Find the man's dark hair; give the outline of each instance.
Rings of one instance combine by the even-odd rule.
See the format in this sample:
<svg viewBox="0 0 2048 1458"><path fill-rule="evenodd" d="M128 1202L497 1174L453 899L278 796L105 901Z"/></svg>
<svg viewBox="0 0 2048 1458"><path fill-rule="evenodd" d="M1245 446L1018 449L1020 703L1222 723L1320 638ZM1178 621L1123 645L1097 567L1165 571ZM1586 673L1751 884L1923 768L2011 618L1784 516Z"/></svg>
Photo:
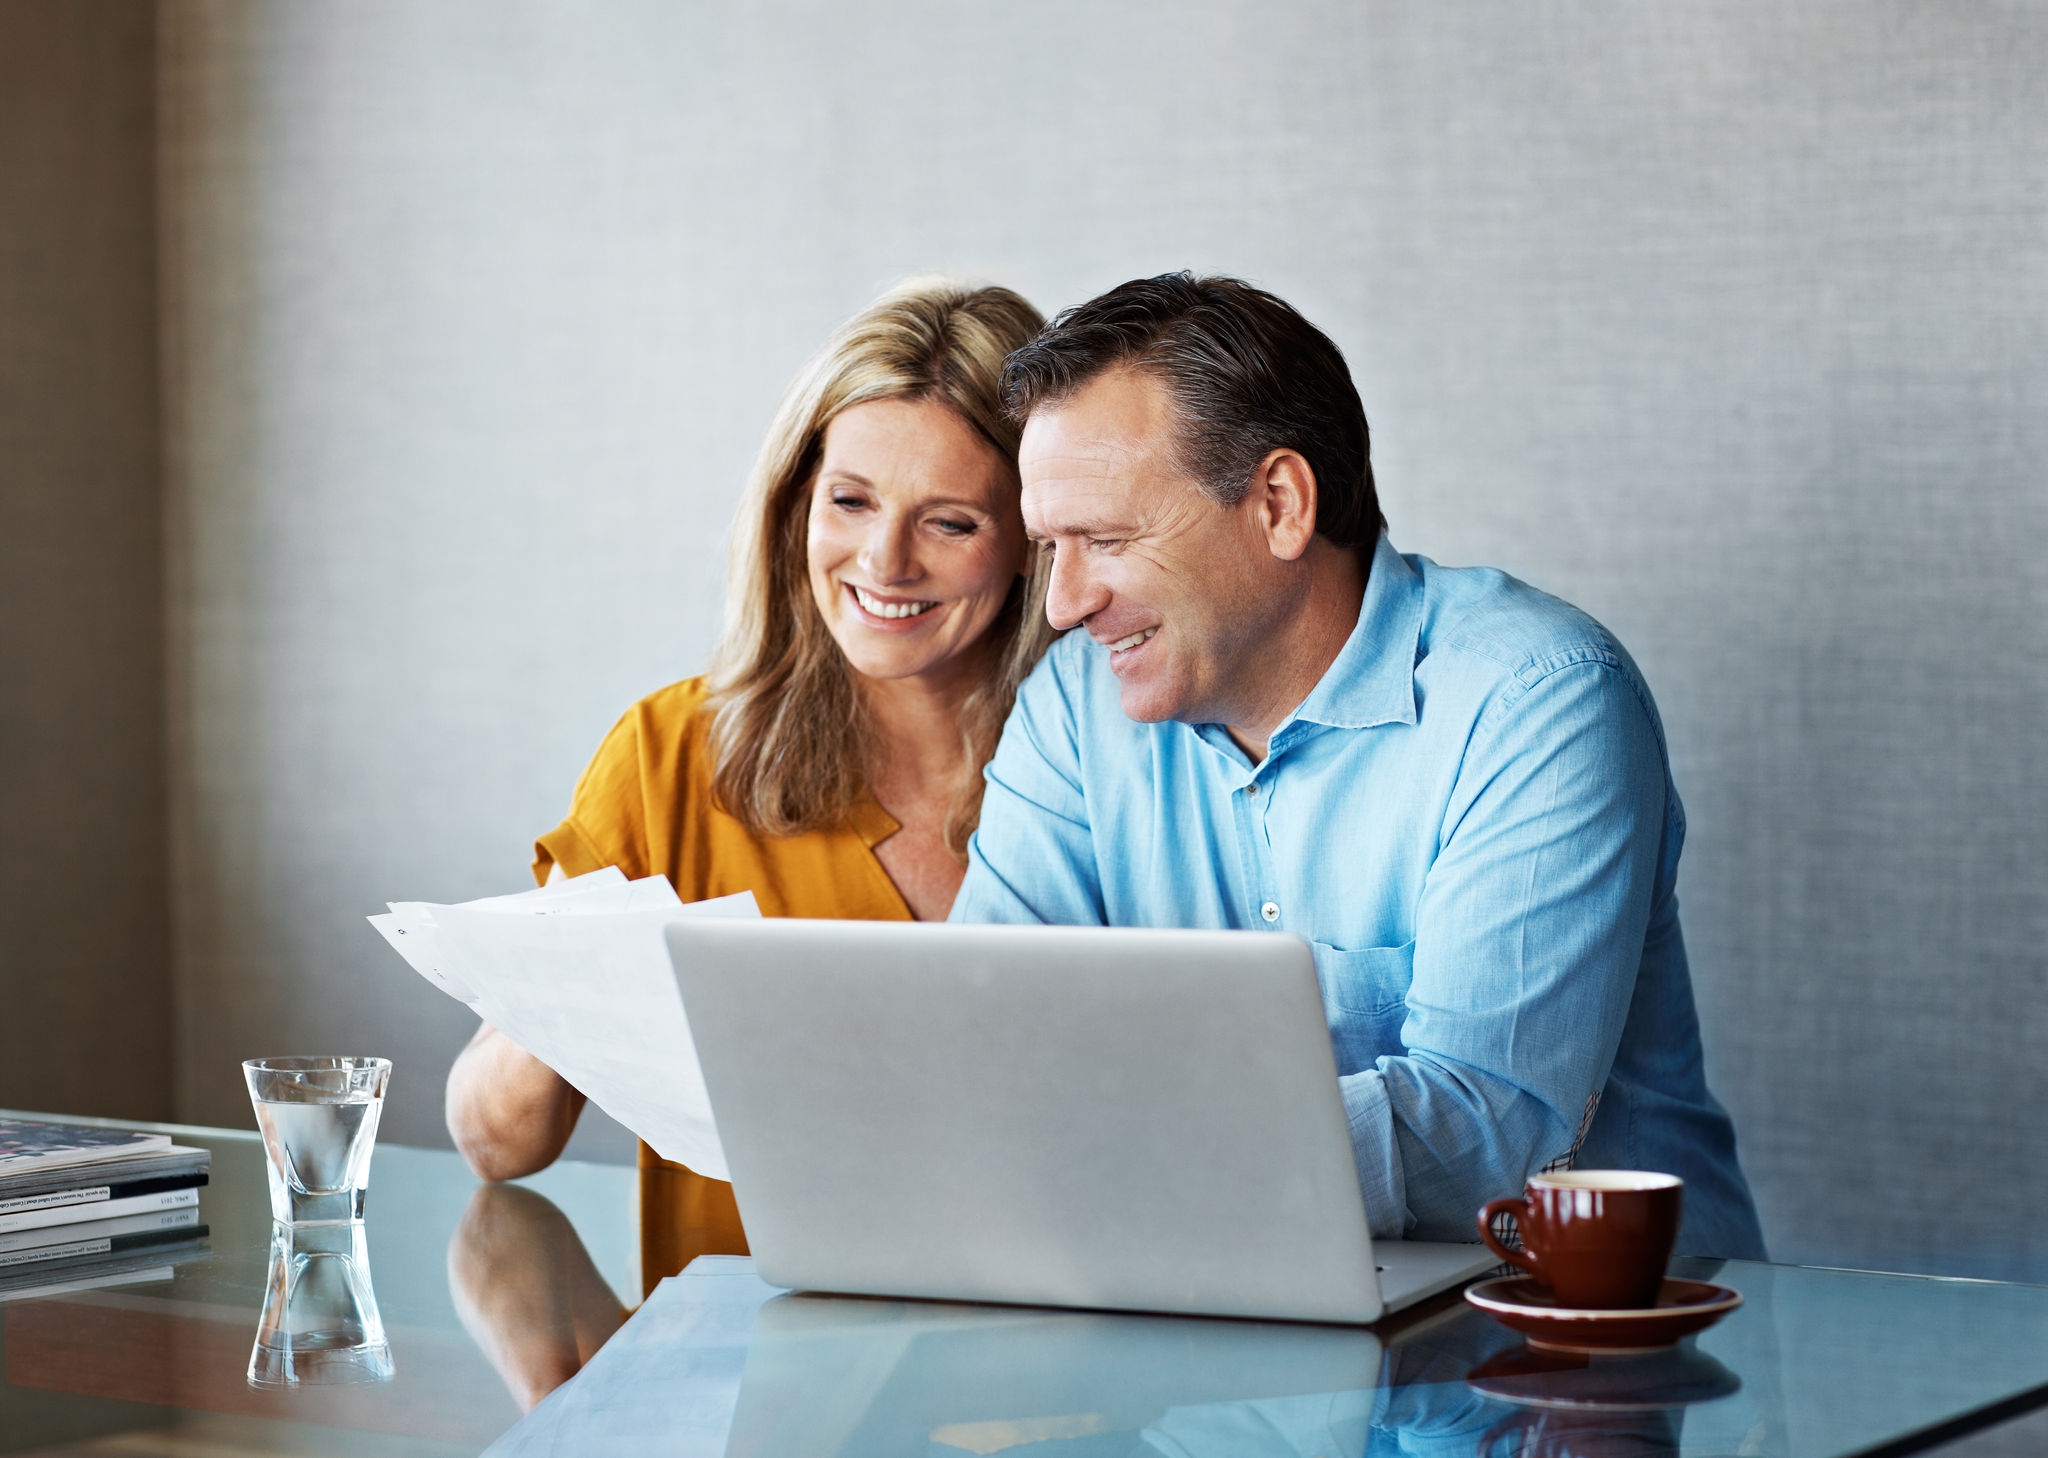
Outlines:
<svg viewBox="0 0 2048 1458"><path fill-rule="evenodd" d="M1057 406L1095 378L1116 367L1152 375L1167 387L1179 414L1177 465L1224 506L1242 501L1256 466L1276 448L1297 450L1313 470L1318 488L1317 531L1338 546L1369 548L1384 527L1370 463L1368 427L1360 398L1338 347L1282 299L1237 279L1179 272L1128 282L1058 315L1006 362L1002 382L1005 407L1020 423L1036 410Z"/></svg>

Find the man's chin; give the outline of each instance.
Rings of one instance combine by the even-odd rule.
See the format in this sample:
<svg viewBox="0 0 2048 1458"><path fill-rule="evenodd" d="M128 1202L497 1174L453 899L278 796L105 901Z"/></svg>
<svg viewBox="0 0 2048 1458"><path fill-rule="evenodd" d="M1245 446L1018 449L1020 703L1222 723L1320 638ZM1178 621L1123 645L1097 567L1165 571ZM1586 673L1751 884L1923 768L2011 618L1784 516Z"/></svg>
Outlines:
<svg viewBox="0 0 2048 1458"><path fill-rule="evenodd" d="M1120 705L1127 718L1134 722L1147 723L1168 721L1176 717L1175 710L1178 706L1174 696L1154 685L1124 682L1120 684Z"/></svg>

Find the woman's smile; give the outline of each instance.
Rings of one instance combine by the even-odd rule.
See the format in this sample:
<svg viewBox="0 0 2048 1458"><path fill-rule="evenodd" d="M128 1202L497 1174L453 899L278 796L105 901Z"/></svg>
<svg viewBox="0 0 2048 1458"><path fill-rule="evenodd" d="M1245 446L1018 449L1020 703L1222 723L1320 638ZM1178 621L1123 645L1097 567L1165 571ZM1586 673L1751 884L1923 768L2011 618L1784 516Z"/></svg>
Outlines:
<svg viewBox="0 0 2048 1458"><path fill-rule="evenodd" d="M893 623L922 617L940 604L935 600L923 600L889 597L871 592L848 582L847 586L861 612L869 617Z"/></svg>

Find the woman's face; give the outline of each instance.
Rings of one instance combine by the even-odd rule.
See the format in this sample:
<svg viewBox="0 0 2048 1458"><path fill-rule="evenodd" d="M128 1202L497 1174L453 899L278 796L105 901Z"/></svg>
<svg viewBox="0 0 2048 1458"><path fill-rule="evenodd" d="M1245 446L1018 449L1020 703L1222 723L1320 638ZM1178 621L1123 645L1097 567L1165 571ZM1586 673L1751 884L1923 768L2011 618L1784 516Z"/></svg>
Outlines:
<svg viewBox="0 0 2048 1458"><path fill-rule="evenodd" d="M857 404L836 415L826 429L808 516L808 570L815 601L838 646L858 673L883 681L927 676L939 681L980 670L978 649L1026 562L1017 476L1002 454L951 409L933 401L884 400Z"/></svg>

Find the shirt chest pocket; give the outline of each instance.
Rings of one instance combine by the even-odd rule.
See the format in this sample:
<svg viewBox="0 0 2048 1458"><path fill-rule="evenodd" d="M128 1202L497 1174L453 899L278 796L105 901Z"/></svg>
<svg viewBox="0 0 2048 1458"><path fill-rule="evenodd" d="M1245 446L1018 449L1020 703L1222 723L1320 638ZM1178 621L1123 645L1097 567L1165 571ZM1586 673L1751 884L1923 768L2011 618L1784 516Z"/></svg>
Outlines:
<svg viewBox="0 0 2048 1458"><path fill-rule="evenodd" d="M1339 1076L1347 1076L1372 1067L1380 1056L1399 1056L1406 1051L1400 1036L1406 1013L1406 997L1412 981L1415 945L1412 940L1403 946L1344 950L1318 942L1311 943Z"/></svg>

